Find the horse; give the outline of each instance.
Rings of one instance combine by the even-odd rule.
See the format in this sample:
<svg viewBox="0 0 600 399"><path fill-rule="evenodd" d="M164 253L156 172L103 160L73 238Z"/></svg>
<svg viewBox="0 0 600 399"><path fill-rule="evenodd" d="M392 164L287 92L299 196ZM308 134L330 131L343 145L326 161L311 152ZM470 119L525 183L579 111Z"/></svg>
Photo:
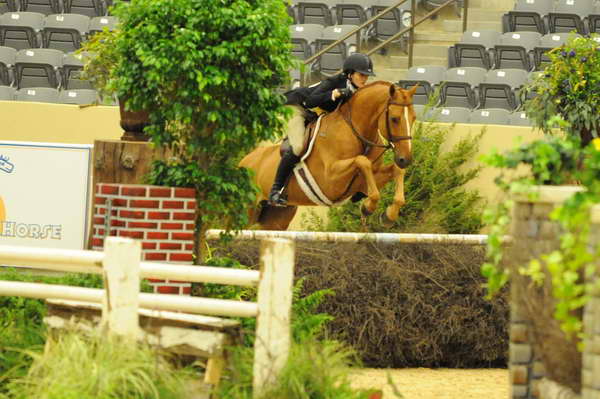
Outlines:
<svg viewBox="0 0 600 399"><path fill-rule="evenodd" d="M379 189L393 179L396 185L393 201L382 215L382 223L390 224L397 220L400 208L405 204L404 189L405 170L412 160L411 143L411 128L416 118L412 100L417 85L408 90L400 88L389 82L377 81L360 88L334 111L322 117L313 150L304 161L321 191L332 203L339 203L358 193L366 193L366 197L361 206L362 215L369 216L374 212L381 197ZM293 173L286 187L289 206L279 207L267 205L267 199L280 158L279 144L257 147L240 161L239 166L251 169L254 173L254 180L260 189L257 207L249 212L252 223L258 222L261 228L267 230L286 230L300 205L316 205L314 200L305 194ZM390 148L394 153L394 163L384 164L382 154Z"/></svg>

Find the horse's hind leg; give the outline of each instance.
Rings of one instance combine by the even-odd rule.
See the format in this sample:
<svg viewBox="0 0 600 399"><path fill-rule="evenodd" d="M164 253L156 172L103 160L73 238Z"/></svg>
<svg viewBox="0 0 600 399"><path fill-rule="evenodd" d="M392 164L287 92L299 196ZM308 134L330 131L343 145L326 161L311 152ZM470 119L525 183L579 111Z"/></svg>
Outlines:
<svg viewBox="0 0 600 399"><path fill-rule="evenodd" d="M286 230L297 212L297 206L277 207L266 205L264 205L258 218L258 222L263 230Z"/></svg>

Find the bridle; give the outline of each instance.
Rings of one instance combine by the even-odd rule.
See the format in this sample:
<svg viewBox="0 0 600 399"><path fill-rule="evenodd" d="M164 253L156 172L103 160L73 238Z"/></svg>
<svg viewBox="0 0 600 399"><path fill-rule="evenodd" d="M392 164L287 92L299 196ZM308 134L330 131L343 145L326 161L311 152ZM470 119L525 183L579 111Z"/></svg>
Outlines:
<svg viewBox="0 0 600 399"><path fill-rule="evenodd" d="M408 118L408 107L413 103L400 103L392 101L392 98L389 98L384 109L377 118L378 122L384 112L385 112L387 138L382 135L378 127L378 135L385 143L381 144L369 140L363 137L356 129L352 122L352 110L351 103L348 101L348 115L344 114L340 108L340 113L345 121L350 127L354 135L364 144L365 148L363 152L364 156L373 147L385 148L384 152L395 147L394 143L404 140L412 140L412 135L410 134L410 130ZM407 125L408 135L398 136L392 136L390 125L389 110L392 105L402 106L405 107L405 117Z"/></svg>

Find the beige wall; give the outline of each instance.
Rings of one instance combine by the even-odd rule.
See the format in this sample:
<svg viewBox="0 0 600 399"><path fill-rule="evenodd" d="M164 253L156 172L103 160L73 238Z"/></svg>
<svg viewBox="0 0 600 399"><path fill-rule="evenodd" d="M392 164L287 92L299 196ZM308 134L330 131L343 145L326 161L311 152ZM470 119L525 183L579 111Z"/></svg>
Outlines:
<svg viewBox="0 0 600 399"><path fill-rule="evenodd" d="M21 102L6 102L0 101L0 140L62 143L79 144L92 144L97 139L119 139L122 133L119 123L119 112L118 107L100 106L82 107L71 105L67 105ZM519 137L525 141L529 141L541 137L541 133L535 132L530 128L494 125L486 126L486 132L481 142L479 154L488 153L493 147L501 151L513 147ZM469 187L479 190L483 196L491 202L497 201L499 192L493 181L499 172L491 168L485 168L477 179L470 183ZM450 146L466 135L479 133L484 126L478 125L456 125L450 133L447 145ZM294 219L291 229L300 229L300 215Z"/></svg>

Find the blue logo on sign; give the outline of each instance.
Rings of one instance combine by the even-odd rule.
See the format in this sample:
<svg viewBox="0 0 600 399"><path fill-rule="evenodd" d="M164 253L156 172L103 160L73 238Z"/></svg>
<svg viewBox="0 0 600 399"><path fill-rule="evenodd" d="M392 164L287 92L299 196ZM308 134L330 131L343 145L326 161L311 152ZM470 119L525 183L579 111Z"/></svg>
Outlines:
<svg viewBox="0 0 600 399"><path fill-rule="evenodd" d="M12 173L14 169L14 164L12 164L9 160L9 158L4 156L0 155L0 171L3 171L7 173Z"/></svg>

